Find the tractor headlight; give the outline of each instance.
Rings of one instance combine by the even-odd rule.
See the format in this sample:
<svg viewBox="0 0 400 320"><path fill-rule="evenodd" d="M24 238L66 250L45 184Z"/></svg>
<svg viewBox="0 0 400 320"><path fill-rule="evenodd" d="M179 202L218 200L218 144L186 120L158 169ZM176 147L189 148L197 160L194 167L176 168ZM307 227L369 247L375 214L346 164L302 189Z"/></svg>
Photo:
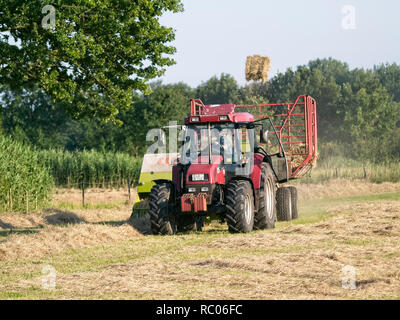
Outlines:
<svg viewBox="0 0 400 320"><path fill-rule="evenodd" d="M201 190L201 192L208 192L209 190L209 188L207 187L202 187Z"/></svg>
<svg viewBox="0 0 400 320"><path fill-rule="evenodd" d="M196 188L188 188L188 192L191 193L192 193L196 192Z"/></svg>
<svg viewBox="0 0 400 320"><path fill-rule="evenodd" d="M196 116L195 117L191 117L191 121L194 122L199 122L200 121L200 117Z"/></svg>
<svg viewBox="0 0 400 320"><path fill-rule="evenodd" d="M219 119L221 121L228 121L228 116L224 115L225 116L220 116Z"/></svg>

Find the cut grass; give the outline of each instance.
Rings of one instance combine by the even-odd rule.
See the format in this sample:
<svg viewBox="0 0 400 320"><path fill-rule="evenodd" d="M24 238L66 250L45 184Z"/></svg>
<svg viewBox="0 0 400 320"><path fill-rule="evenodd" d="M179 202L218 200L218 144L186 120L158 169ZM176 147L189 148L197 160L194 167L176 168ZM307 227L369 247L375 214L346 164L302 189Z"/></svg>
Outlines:
<svg viewBox="0 0 400 320"><path fill-rule="evenodd" d="M329 299L345 298L350 299L380 299L400 296L400 274L397 267L400 261L397 248L400 237L399 223L400 219L400 192L387 194L300 201L300 219L289 222L279 222L276 229L253 232L249 234L230 235L225 227L210 225L206 231L181 234L169 237L157 236L135 237L100 244L84 248L77 247L43 256L0 262L0 297L7 299L46 299L50 298L85 299L257 299L273 298L306 299L312 298ZM341 268L348 264L356 267L359 288L355 291L341 289ZM41 289L42 265L52 265L57 271L57 289L52 291ZM111 218L109 226L119 225L117 220ZM92 220L93 225L101 222Z"/></svg>

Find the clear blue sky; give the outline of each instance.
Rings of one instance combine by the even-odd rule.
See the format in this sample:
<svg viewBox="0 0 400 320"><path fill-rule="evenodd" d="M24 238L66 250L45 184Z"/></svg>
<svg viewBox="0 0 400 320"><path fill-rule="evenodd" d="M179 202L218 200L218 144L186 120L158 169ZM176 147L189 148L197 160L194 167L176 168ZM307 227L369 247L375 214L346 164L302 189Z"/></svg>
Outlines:
<svg viewBox="0 0 400 320"><path fill-rule="evenodd" d="M161 18L162 24L173 27L176 31L176 39L173 43L178 52L174 57L178 64L168 68L162 79L164 83L173 83L182 81L194 87L215 75L219 75L223 72L231 74L241 85L245 84L244 71L246 56L254 54L268 55L271 59L271 75L305 64L312 59L330 57L349 63L350 67L372 67L373 65L387 62L400 64L400 0L395 0L296 0L182 0L186 11L176 14L167 14ZM355 29L347 30L342 27L343 14L341 8L346 5L355 7Z"/></svg>

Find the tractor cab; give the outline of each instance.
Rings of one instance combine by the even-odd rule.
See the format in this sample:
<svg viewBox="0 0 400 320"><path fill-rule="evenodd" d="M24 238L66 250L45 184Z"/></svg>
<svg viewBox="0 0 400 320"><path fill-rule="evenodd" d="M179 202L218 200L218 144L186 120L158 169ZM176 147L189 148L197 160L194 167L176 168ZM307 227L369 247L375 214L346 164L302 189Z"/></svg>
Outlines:
<svg viewBox="0 0 400 320"><path fill-rule="evenodd" d="M180 165L188 165L192 166L208 164L213 164L215 160L215 156L220 156L222 160L218 160L228 175L235 176L241 175L250 177L254 160L254 155L258 153L262 154L269 159L275 171L277 180L281 182L287 182L289 177L284 149L276 133L277 132L269 116L255 121L254 116L247 112L242 112L234 113L236 106L231 104L219 105L211 105L205 106L198 101L194 100L191 107L191 115L185 119L185 125L183 133L183 142L180 160ZM280 170L283 165L284 171ZM280 162L281 166L276 165Z"/></svg>

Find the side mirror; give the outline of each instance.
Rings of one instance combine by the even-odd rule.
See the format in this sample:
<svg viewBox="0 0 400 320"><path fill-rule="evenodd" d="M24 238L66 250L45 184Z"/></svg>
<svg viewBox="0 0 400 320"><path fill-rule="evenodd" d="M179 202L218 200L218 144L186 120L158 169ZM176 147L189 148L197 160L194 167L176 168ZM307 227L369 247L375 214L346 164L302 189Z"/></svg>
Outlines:
<svg viewBox="0 0 400 320"><path fill-rule="evenodd" d="M260 142L263 143L268 143L268 130L265 130L265 132L263 128L260 132Z"/></svg>

